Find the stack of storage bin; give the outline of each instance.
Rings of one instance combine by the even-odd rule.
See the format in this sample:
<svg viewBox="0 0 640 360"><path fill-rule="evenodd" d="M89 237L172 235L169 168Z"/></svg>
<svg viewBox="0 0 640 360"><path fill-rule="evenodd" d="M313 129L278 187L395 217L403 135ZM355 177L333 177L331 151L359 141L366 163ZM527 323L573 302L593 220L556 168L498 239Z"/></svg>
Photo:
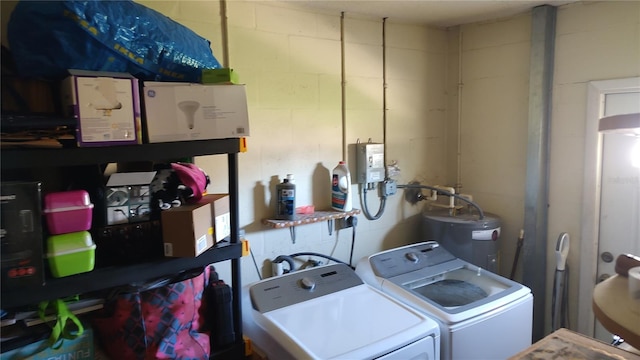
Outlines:
<svg viewBox="0 0 640 360"><path fill-rule="evenodd" d="M87 192L83 190L66 191L49 193L44 198L44 210L48 231L46 255L52 275L57 278L92 271L95 264L95 250L96 246L88 230L91 228L93 206Z"/></svg>

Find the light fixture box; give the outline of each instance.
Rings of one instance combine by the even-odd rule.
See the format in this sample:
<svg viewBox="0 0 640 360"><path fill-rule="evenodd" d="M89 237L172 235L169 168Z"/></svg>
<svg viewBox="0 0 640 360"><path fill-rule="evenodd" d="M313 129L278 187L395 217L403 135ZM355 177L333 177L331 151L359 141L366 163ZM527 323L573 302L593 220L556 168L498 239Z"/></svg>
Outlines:
<svg viewBox="0 0 640 360"><path fill-rule="evenodd" d="M132 223L150 220L151 214L150 200L152 195L150 185L156 174L155 170L150 172L138 172L116 173L111 174L106 185L105 198L106 223L109 225Z"/></svg>
<svg viewBox="0 0 640 360"><path fill-rule="evenodd" d="M145 142L151 143L211 139L234 138L249 136L249 125L245 85L224 85L168 82L144 82L143 95L145 118L143 125L145 137Z"/></svg>
<svg viewBox="0 0 640 360"><path fill-rule="evenodd" d="M62 103L65 116L73 117L77 120L76 135L76 140L79 147L85 147L127 145L142 143L141 134L141 110L138 79L127 73L87 71L83 70L68 70L70 75L62 81L61 90Z"/></svg>
<svg viewBox="0 0 640 360"><path fill-rule="evenodd" d="M195 204L188 204L162 211L161 220L164 248L164 256L169 257L196 257L213 246L218 241L230 235L230 217L229 198L228 194L207 194Z"/></svg>

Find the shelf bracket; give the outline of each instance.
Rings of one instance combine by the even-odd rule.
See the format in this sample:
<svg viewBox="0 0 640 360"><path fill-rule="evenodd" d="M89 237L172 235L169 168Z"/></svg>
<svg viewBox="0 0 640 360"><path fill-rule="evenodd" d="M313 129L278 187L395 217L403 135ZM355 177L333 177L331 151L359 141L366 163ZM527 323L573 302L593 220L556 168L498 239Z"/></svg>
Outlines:
<svg viewBox="0 0 640 360"><path fill-rule="evenodd" d="M332 234L333 227L334 223L334 221L333 219L329 219L328 221L327 219L328 229L328 233L330 237Z"/></svg>
<svg viewBox="0 0 640 360"><path fill-rule="evenodd" d="M296 237L295 226L290 226L292 227L289 227L291 239L292 240L292 244L295 244L296 242Z"/></svg>

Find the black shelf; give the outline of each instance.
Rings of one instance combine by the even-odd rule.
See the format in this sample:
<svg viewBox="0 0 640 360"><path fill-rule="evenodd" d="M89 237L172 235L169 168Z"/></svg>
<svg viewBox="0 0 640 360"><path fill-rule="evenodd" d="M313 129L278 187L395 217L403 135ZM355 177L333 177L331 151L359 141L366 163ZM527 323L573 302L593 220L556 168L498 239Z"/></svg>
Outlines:
<svg viewBox="0 0 640 360"><path fill-rule="evenodd" d="M47 279L44 286L25 290L7 291L1 293L1 304L4 309L27 304L36 304L41 301L101 290L127 284L138 283L168 275L175 274L181 271L205 266L217 262L242 257L242 244L220 243L195 258L167 258L139 264L98 268L92 271L66 277Z"/></svg>
<svg viewBox="0 0 640 360"><path fill-rule="evenodd" d="M55 149L10 148L2 149L1 160L2 170L41 167L55 167L88 165L121 162L131 162L157 160L170 160L205 155L228 154L240 152L240 139L235 138L227 139L204 140L147 144L103 147L65 148Z"/></svg>
<svg viewBox="0 0 640 360"><path fill-rule="evenodd" d="M244 358L244 342L242 334L241 283L241 266L242 246L238 236L238 153L245 151L244 137L224 139L204 140L107 147L65 148L58 149L2 148L0 156L2 175L20 173L34 168L49 169L75 167L124 162L141 162L174 161L206 155L227 155L231 222L231 234L229 242L219 244L195 258L168 258L131 265L97 268L90 272L57 279L48 279L42 288L19 291L0 291L2 309L30 305L34 305L41 301L79 294L89 293L131 283L141 282L230 259L231 274L233 323L235 331L235 342L227 348L215 352L210 358L215 359Z"/></svg>

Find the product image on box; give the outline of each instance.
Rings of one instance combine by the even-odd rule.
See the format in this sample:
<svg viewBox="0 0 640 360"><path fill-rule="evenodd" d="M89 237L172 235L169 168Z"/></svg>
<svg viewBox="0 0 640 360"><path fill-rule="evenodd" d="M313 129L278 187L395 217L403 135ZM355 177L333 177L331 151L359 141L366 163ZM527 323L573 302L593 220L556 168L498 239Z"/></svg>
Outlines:
<svg viewBox="0 0 640 360"><path fill-rule="evenodd" d="M91 234L87 231L76 232L58 235L52 235L47 238L47 257L52 275L57 278L92 271L95 264L95 252L96 246L92 239Z"/></svg>
<svg viewBox="0 0 640 360"><path fill-rule="evenodd" d="M151 192L150 185L156 173L156 171L148 172L114 173L109 178L105 195L106 213L108 225L131 223L150 220L151 212L150 206Z"/></svg>
<svg viewBox="0 0 640 360"><path fill-rule="evenodd" d="M1 227L0 234L1 245L0 254L0 262L2 274L1 278L3 291L19 288L23 289L42 286L45 281L43 265L43 247L41 197L41 182L2 182L0 189L0 223Z"/></svg>
<svg viewBox="0 0 640 360"><path fill-rule="evenodd" d="M70 191L55 192L46 194L44 198L44 211L49 233L54 235L87 230L91 229L92 219L92 212L94 205L91 203L89 195L85 190L72 190Z"/></svg>
<svg viewBox="0 0 640 360"><path fill-rule="evenodd" d="M209 139L232 138L249 136L249 126L246 93L244 85L223 85L167 82L144 82L144 105L146 134L148 141L152 143L161 142Z"/></svg>
<svg viewBox="0 0 640 360"><path fill-rule="evenodd" d="M105 146L135 144L141 143L138 135L140 128L141 119L138 80L127 73L95 72L79 70L69 70L70 76L65 79L62 84L62 96L64 103L65 115L75 117L78 122L76 133L78 146Z"/></svg>

